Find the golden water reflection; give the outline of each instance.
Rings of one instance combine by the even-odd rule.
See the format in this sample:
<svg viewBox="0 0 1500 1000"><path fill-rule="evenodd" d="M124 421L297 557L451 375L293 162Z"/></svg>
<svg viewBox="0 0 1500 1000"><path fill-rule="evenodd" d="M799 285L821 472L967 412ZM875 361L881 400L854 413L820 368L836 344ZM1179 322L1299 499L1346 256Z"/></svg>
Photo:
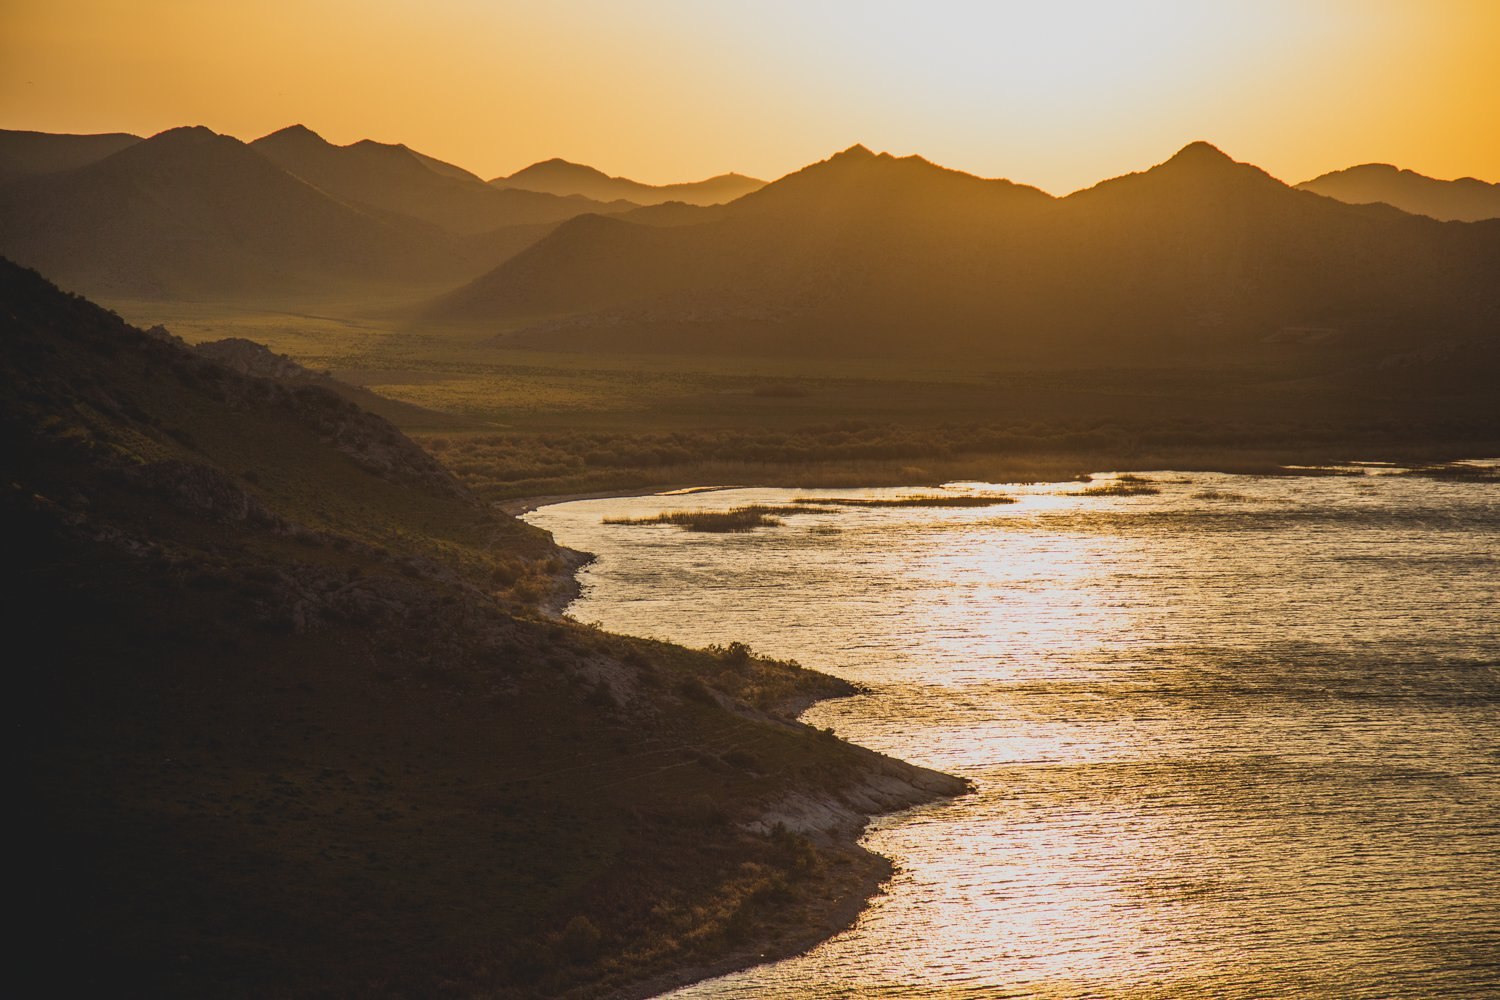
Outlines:
<svg viewBox="0 0 1500 1000"><path fill-rule="evenodd" d="M1493 485L1387 476L1280 479L1156 475L1156 495L1080 497L1078 484L950 487L956 492L1005 491L1019 502L988 508L862 508L789 515L784 526L729 536L600 524L601 519L685 507L684 498L645 497L555 505L531 517L566 544L600 554L573 614L613 629L698 644L739 640L867 684L870 694L813 707L806 720L870 747L975 779L979 794L877 821L867 843L898 862L902 874L853 930L796 959L688 988L680 997L836 996L1201 997L1407 997L1500 995L1500 905L1493 872L1500 849L1500 601L1500 493ZM796 490L739 490L692 496L695 509L788 501ZM873 490L850 495L897 496L911 491Z"/></svg>

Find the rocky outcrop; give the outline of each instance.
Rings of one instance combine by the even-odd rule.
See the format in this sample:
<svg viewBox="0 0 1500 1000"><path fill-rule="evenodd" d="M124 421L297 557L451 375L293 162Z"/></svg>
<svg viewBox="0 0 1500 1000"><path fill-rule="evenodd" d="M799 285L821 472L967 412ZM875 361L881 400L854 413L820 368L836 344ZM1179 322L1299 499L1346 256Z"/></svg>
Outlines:
<svg viewBox="0 0 1500 1000"><path fill-rule="evenodd" d="M193 348L197 353L244 375L276 379L315 377L313 372L289 358L274 352L264 345L242 338L227 338L222 340L202 343Z"/></svg>

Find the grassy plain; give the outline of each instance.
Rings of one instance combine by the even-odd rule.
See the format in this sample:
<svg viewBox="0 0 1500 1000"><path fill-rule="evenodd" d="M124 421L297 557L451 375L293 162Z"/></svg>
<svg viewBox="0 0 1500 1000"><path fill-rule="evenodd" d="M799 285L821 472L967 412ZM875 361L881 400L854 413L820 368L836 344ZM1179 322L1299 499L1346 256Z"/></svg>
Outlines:
<svg viewBox="0 0 1500 1000"><path fill-rule="evenodd" d="M495 346L496 327L424 328L401 319L394 303L366 301L259 311L207 303L114 303L116 309L136 324L162 323L191 343L235 335L262 342L312 368L414 407L384 413L433 452L472 488L490 500L675 486L755 484L797 486L916 485L958 480L1063 479L1093 470L1156 467L1272 471L1280 466L1364 459L1431 461L1500 452L1500 421L1487 389L1430 357L1382 358L1318 345L1271 343L1241 357L1185 356L1173 367L1099 367L1083 356L1073 368L1041 367L990 359L783 358L543 352Z"/></svg>

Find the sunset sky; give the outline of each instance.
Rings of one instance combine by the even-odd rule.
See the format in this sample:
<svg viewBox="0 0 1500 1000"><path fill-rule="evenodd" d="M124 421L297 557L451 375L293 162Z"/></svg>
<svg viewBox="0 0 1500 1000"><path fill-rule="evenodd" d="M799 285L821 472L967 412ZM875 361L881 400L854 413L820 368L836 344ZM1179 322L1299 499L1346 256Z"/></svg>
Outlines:
<svg viewBox="0 0 1500 1000"><path fill-rule="evenodd" d="M0 127L61 132L154 131L197 123L247 140L298 121L340 144L366 138L402 143L491 177L555 155L656 184L735 170L771 179L856 142L1062 193L1160 161L1193 139L1205 139L1291 183L1361 162L1390 162L1441 178L1469 175L1500 182L1500 2L1493 0L1058 0L1022 2L851 0L293 0L223 3L194 0L0 0Z"/></svg>

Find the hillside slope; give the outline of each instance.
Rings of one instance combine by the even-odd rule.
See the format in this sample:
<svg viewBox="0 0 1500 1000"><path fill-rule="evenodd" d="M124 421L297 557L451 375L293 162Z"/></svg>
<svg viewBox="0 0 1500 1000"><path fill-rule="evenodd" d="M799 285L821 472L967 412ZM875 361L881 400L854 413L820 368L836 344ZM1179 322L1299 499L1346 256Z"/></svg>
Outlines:
<svg viewBox="0 0 1500 1000"><path fill-rule="evenodd" d="M889 867L852 846L867 808L891 808L961 789L956 781L877 756L790 722L784 713L809 699L848 691L840 681L731 650L700 652L611 635L536 612L566 580L570 558L541 533L483 506L392 426L317 387L243 375L55 289L35 274L0 260L0 431L8 442L0 504L4 627L10 643L12 730L22 775L16 825L26 866L12 892L24 922L16 977L60 995L221 996L637 995L651 976L786 953L837 927ZM788 834L755 822L792 796L829 802L832 824Z"/></svg>

